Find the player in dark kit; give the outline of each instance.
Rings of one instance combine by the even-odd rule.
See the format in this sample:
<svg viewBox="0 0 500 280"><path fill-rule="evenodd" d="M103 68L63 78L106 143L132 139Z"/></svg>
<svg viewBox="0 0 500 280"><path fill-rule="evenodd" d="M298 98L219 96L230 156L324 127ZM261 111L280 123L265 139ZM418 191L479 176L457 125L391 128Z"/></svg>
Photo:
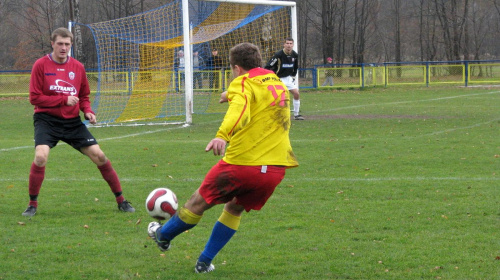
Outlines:
<svg viewBox="0 0 500 280"><path fill-rule="evenodd" d="M35 157L30 169L29 180L29 193L30 199L28 207L21 215L30 217L36 214L38 203L37 199L45 176L45 168L51 148L55 147L59 141L64 141L83 154L87 156L94 162L115 195L119 210L126 212L132 212L136 211L123 197L120 181L111 163L100 148L97 142L80 118L80 111L82 111L85 118L92 124L96 124L96 115L91 109L89 98L90 91L85 69L81 63L68 55L74 38L72 34L67 28L58 28L51 34L51 43L53 52L37 60L34 65L31 74L29 99L34 108L34 125Z"/></svg>
<svg viewBox="0 0 500 280"><path fill-rule="evenodd" d="M298 53L293 50L294 42L293 38L286 38L283 49L275 53L269 61L265 67L265 68L273 71L282 81L287 87L290 92L293 96L293 104L294 120L304 120L304 117L300 115L300 97L298 87L295 82L295 78L298 72Z"/></svg>

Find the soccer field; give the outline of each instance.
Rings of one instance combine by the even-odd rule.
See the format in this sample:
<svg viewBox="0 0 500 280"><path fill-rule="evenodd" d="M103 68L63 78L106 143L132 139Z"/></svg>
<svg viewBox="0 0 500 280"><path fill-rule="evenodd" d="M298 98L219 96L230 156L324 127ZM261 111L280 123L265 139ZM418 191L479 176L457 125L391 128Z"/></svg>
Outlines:
<svg viewBox="0 0 500 280"><path fill-rule="evenodd" d="M120 176L125 196L137 209L136 213L119 213L112 193L92 162L63 143L52 149L39 199L38 213L31 219L21 216L28 203L28 173L34 155L33 142L32 108L27 98L0 98L1 117L0 160L0 279L200 279L364 279L500 279L500 88L469 88L449 87L410 87L375 88L360 90L331 91L303 90L301 96L303 121L292 121L290 138L300 166L289 171L263 210L244 213L239 231L214 260L215 271L206 275L193 274L194 265L223 207L218 206L207 212L198 226L174 239L171 250L163 254L148 237L146 227L150 220L143 203L152 189L166 186L176 192L181 206L199 185L207 171L220 158L204 152L205 146L215 135L223 114L194 115L194 124L188 127L171 125L161 126L107 127L90 128Z"/></svg>

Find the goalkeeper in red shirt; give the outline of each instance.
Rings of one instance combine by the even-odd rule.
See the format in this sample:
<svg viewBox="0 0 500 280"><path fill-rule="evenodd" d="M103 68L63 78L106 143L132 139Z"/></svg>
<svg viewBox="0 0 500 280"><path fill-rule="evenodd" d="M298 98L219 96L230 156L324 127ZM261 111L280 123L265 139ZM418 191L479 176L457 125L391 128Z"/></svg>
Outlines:
<svg viewBox="0 0 500 280"><path fill-rule="evenodd" d="M291 147L289 138L290 120L290 93L278 76L269 70L261 68L262 58L258 47L249 43L236 44L230 51L230 65L235 78L229 86L228 91L223 93L220 102L229 102L229 107L216 135L206 146L206 151L212 150L215 156L224 156L207 174L201 185L183 207L163 226L157 222L151 222L148 226L148 233L162 251L168 250L171 242L176 236L197 225L205 211L218 204L224 204L223 212L214 226L210 237L195 266L195 272L202 273L214 271L212 260L232 237L239 227L242 213L261 209L284 177L287 168L296 167L298 163Z"/></svg>
<svg viewBox="0 0 500 280"><path fill-rule="evenodd" d="M80 111L82 111L85 118L92 124L96 123L96 115L91 109L89 98L90 92L89 85L84 67L80 62L68 55L73 42L73 35L67 28L57 28L51 36L52 53L46 55L35 62L31 74L29 99L34 108L34 125L35 157L32 163L29 176L29 194L30 200L27 208L21 215L30 217L35 215L38 207L38 197L45 175L45 167L47 163L50 150L57 145L58 141L63 141L90 158L95 164L115 195L119 210L126 212L135 212L134 208L124 199L120 182L116 172L92 135L80 118Z"/></svg>

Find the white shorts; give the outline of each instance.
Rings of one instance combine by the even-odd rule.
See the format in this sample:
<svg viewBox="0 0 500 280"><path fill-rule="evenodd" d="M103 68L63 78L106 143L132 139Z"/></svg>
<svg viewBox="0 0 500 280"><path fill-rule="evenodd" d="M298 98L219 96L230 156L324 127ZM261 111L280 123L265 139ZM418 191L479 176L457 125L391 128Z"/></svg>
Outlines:
<svg viewBox="0 0 500 280"><path fill-rule="evenodd" d="M283 83L285 84L289 91L292 90L296 89L298 88L295 82L295 81L294 77L290 76L286 76L288 77L284 77L280 78Z"/></svg>

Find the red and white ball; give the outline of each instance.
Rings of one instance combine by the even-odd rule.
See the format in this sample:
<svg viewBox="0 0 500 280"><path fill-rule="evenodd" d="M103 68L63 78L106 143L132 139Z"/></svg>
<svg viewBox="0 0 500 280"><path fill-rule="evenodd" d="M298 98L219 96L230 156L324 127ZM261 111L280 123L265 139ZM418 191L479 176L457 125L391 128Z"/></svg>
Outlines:
<svg viewBox="0 0 500 280"><path fill-rule="evenodd" d="M178 207L178 203L177 198L174 192L167 188L157 188L151 192L148 196L146 200L146 209L149 215L154 218L158 220L167 220L173 216L176 212Z"/></svg>

